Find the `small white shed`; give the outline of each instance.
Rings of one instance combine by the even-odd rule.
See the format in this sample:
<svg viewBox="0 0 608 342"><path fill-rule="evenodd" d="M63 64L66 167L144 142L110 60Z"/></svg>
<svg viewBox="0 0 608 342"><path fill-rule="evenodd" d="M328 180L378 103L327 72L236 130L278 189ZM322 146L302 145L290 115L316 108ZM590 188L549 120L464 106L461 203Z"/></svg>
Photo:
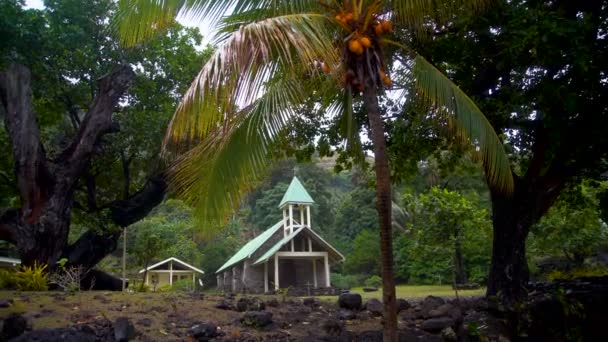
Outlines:
<svg viewBox="0 0 608 342"><path fill-rule="evenodd" d="M191 280L193 288L195 285L197 276L205 273L201 270L189 264L174 257L171 257L167 259L147 267L147 276L146 274L145 284L149 286L152 285L156 287L159 287L167 285L173 285L173 283L182 280ZM138 273L143 274L146 270L146 269L141 269Z"/></svg>

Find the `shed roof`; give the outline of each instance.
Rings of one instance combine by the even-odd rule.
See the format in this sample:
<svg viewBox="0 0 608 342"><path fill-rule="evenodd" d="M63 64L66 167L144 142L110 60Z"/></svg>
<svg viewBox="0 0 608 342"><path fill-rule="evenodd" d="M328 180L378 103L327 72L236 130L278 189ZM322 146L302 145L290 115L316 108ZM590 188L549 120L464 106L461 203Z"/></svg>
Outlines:
<svg viewBox="0 0 608 342"><path fill-rule="evenodd" d="M178 263L194 271L204 274L204 271L201 270L176 258L175 257L171 257L167 259L166 259L148 267L139 271L139 273L142 273L147 270L152 270L157 267L169 262L169 261L173 261Z"/></svg>
<svg viewBox="0 0 608 342"><path fill-rule="evenodd" d="M249 257L269 239L277 231L282 228L283 224L283 219L247 243L223 265L215 272L219 273L231 266Z"/></svg>
<svg viewBox="0 0 608 342"><path fill-rule="evenodd" d="M279 208L281 208L288 204L293 203L298 203L311 204L315 202L295 175L290 184L279 205Z"/></svg>

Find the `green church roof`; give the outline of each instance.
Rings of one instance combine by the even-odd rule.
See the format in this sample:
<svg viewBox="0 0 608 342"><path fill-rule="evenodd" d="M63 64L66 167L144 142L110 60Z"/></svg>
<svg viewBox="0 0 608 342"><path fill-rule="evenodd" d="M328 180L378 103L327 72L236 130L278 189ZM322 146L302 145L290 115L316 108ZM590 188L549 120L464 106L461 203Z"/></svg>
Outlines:
<svg viewBox="0 0 608 342"><path fill-rule="evenodd" d="M219 273L231 266L249 257L269 239L275 233L283 226L283 219L268 229L247 243L223 265L215 273Z"/></svg>
<svg viewBox="0 0 608 342"><path fill-rule="evenodd" d="M290 184L279 205L279 208L281 208L288 204L293 203L298 203L311 204L315 202L313 200L297 177L294 176Z"/></svg>

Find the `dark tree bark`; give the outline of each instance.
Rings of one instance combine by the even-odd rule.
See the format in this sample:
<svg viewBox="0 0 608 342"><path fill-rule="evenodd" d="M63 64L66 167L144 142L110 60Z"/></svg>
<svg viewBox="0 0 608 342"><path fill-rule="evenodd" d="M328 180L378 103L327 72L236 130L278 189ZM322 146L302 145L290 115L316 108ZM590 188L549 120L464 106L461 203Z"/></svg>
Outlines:
<svg viewBox="0 0 608 342"><path fill-rule="evenodd" d="M526 287L529 277L525 247L526 239L532 226L537 223L553 204L564 187L565 183L568 178L564 172L565 167L554 173L550 168L542 177L539 170L530 168L526 174L525 180L514 176L515 184L514 193L507 195L491 190L494 235L493 242L492 262L488 281L487 296L498 296L508 310L515 310L519 303L527 294ZM530 165L534 167L534 162Z"/></svg>
<svg viewBox="0 0 608 342"><path fill-rule="evenodd" d="M121 227L126 227L144 218L152 209L162 202L164 198L167 186L164 175L162 174L151 178L141 190L130 197L129 199L116 201L107 206L110 210L110 217L113 223ZM97 230L91 230L86 232L73 244L65 248L63 256L68 259L69 264L80 265L90 268L94 266L106 256L116 250L118 240L121 234L121 229L115 229L113 230L100 232Z"/></svg>
<svg viewBox="0 0 608 342"><path fill-rule="evenodd" d="M384 317L384 341L397 341L397 324L396 293L393 266L392 229L391 220L391 186L389 164L386 147L384 123L381 114L376 93L377 87L370 77L365 84L365 89L363 98L367 111L370 127L371 135L374 151L376 182L377 209L379 216L381 260L382 267L383 289Z"/></svg>
<svg viewBox="0 0 608 342"><path fill-rule="evenodd" d="M0 235L15 244L19 252L23 264L30 265L36 262L47 264L52 270L67 244L74 193L77 183L90 161L96 145L101 137L112 129L112 115L121 96L125 92L134 76L134 72L127 66L121 67L100 79L98 83L98 91L90 108L80 126L77 135L67 149L55 158L48 158L41 144L35 115L32 105L31 76L28 69L19 65L11 65L8 69L0 74L0 99L5 113L4 117L12 148L19 191L23 207L5 211L1 218L0 227Z"/></svg>

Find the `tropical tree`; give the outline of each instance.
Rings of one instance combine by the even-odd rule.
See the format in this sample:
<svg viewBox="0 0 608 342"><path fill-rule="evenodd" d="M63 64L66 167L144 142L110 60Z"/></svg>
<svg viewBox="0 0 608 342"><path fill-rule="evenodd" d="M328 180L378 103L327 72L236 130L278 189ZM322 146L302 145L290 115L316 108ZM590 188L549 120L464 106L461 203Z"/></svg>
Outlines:
<svg viewBox="0 0 608 342"><path fill-rule="evenodd" d="M391 183L385 137L384 121L378 99L386 90L401 90L401 96L420 100L429 107L431 116L444 118L453 134L475 144L492 185L507 193L512 187L511 172L501 143L488 122L473 102L441 72L411 48L394 42L390 39L393 27L419 34L434 26L433 20L446 20L458 10L478 10L485 1L478 0L462 1L349 0L319 1L242 0L234 2L211 0L188 1L180 0L124 0L119 2L120 21L117 27L125 44L134 46L172 23L179 14L194 20L218 22L218 49L198 74L174 115L167 132L165 142L168 156L180 155L172 174L172 186L181 197L198 208L199 218L208 222L223 221L239 202L247 186L269 166L271 144L304 103L313 98L330 114L339 116L347 146L358 161L362 161L358 130L353 119L353 103L359 103L369 122L369 137L373 145L382 265L385 335L385 341L396 341L396 314L391 225ZM395 64L389 52L396 47L407 56ZM401 75L394 83L392 75ZM397 83L407 85L398 89Z"/></svg>

